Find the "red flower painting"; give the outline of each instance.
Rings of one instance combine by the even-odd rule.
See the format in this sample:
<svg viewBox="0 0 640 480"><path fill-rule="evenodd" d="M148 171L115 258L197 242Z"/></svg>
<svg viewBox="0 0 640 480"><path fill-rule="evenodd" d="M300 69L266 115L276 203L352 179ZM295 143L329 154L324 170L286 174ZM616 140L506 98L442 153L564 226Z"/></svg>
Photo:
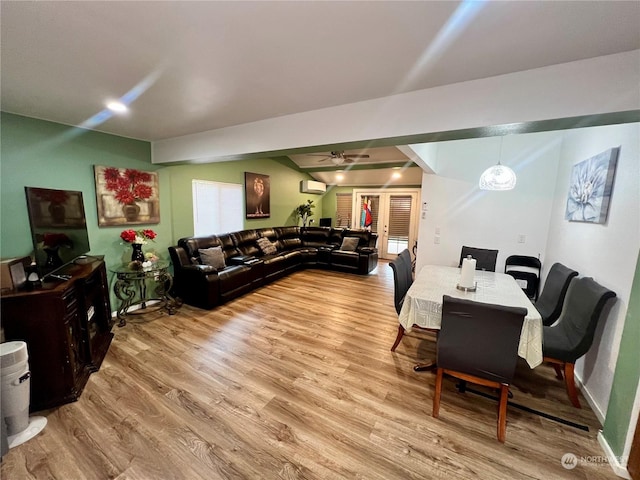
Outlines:
<svg viewBox="0 0 640 480"><path fill-rule="evenodd" d="M136 201L149 199L153 194L153 190L151 186L146 184L152 180L150 173L132 169L126 169L121 173L120 169L113 167L108 167L104 169L104 178L106 182L106 189L114 193L115 198L121 205L134 204Z"/></svg>

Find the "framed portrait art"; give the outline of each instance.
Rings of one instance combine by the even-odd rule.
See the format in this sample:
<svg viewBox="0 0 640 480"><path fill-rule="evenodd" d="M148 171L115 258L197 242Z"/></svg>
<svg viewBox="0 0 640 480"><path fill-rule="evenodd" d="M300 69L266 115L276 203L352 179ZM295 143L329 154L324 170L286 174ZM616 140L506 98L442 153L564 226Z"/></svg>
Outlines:
<svg viewBox="0 0 640 480"><path fill-rule="evenodd" d="M98 216L98 226L113 226L143 224L155 224L160 223L158 174L154 172L148 172L135 169L98 166L94 166Z"/></svg>
<svg viewBox="0 0 640 480"><path fill-rule="evenodd" d="M245 191L246 219L270 218L270 183L269 176L255 173L245 172Z"/></svg>
<svg viewBox="0 0 640 480"><path fill-rule="evenodd" d="M569 189L566 207L565 218L570 221L602 224L606 222L613 186L619 151L620 147L612 148L574 165L571 172Z"/></svg>

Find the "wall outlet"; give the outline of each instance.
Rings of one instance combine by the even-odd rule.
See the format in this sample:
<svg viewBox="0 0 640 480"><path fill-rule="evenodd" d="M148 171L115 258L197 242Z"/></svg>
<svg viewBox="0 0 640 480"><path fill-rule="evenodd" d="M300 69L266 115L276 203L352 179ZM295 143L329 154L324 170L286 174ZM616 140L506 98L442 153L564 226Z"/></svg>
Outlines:
<svg viewBox="0 0 640 480"><path fill-rule="evenodd" d="M434 236L434 244L440 244L440 237L441 236L438 235Z"/></svg>
<svg viewBox="0 0 640 480"><path fill-rule="evenodd" d="M421 218L424 219L426 219L426 213L424 210L421 214Z"/></svg>
<svg viewBox="0 0 640 480"><path fill-rule="evenodd" d="M521 233L518 237L517 242L521 244L524 244L526 241L526 235L522 234Z"/></svg>

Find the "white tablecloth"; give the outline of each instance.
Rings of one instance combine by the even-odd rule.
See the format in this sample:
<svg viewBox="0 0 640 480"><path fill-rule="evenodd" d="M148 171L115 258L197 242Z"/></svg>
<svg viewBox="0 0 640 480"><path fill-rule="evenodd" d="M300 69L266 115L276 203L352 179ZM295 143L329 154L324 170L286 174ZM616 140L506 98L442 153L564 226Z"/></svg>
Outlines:
<svg viewBox="0 0 640 480"><path fill-rule="evenodd" d="M475 292L464 292L456 288L460 278L460 268L426 264L420 271L406 295L399 317L400 324L409 332L414 324L424 328L439 329L441 325L443 295L467 299L479 302L526 308L528 312L523 325L518 351L518 355L526 360L532 369L542 363L542 320L539 313L511 275L476 270L475 277L477 288Z"/></svg>

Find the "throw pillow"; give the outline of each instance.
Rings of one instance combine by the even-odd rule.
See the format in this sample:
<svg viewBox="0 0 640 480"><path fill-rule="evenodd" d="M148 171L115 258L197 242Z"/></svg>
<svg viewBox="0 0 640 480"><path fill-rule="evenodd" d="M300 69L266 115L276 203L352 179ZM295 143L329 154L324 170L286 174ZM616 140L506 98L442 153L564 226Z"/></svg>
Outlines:
<svg viewBox="0 0 640 480"><path fill-rule="evenodd" d="M262 237L257 239L257 244L260 249L264 255L272 255L277 253L277 249L275 245L267 238L266 237Z"/></svg>
<svg viewBox="0 0 640 480"><path fill-rule="evenodd" d="M221 247L213 247L205 249L198 249L203 264L211 266L218 270L222 270L226 267L224 255Z"/></svg>
<svg viewBox="0 0 640 480"><path fill-rule="evenodd" d="M350 252L356 251L357 248L359 243L359 237L344 237L341 245L340 250L345 251L352 251Z"/></svg>

